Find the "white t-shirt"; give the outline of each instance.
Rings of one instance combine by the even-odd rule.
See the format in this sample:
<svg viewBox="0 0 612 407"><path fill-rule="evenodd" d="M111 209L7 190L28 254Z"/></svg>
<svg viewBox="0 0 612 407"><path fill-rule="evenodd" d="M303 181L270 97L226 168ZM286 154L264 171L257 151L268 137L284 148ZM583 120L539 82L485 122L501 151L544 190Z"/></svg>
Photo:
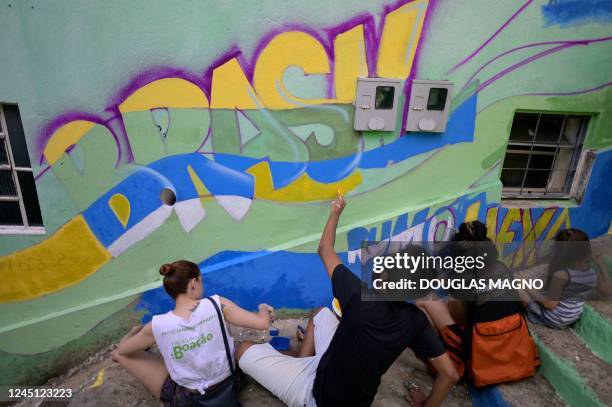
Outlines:
<svg viewBox="0 0 612 407"><path fill-rule="evenodd" d="M216 311L210 301L203 298L188 319L184 319L170 311L165 314L154 316L152 320L152 330L158 347L171 377L177 384L204 394L204 389L216 384L230 376L231 372L227 358L222 334ZM234 353L234 345L233 340L226 328L232 358ZM215 295L211 298L221 307L219 297Z"/></svg>

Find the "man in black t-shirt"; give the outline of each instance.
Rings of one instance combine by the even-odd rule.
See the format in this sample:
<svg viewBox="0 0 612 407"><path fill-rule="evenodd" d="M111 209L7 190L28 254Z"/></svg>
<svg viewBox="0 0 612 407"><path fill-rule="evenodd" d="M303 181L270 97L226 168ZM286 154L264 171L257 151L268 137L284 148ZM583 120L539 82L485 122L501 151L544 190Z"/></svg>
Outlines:
<svg viewBox="0 0 612 407"><path fill-rule="evenodd" d="M318 252L331 279L334 297L338 300L343 315L339 322L327 308L315 314L308 325L302 346L295 357L280 354L267 344L244 343L237 347L236 356L242 369L287 404L291 406L370 406L375 396L382 376L407 346L420 357L428 360L438 373L429 396L417 389L411 391L409 399L415 405L437 406L441 404L459 378L455 368L424 313L413 305L403 302L361 302L361 281L343 265L334 248L337 224L345 205L344 199L340 196L332 202L331 212L321 238Z"/></svg>
<svg viewBox="0 0 612 407"><path fill-rule="evenodd" d="M320 360L313 389L313 393L318 407L339 405L366 406L371 404L377 391L381 377L407 346L418 356L429 360L438 373L431 392L427 398L420 391L414 391L411 395L413 405L440 405L459 378L455 368L424 313L412 304L401 302L361 302L361 281L343 265L334 248L337 223L346 203L340 195L332 204L331 212L321 239L318 252L331 278L334 297L338 299L342 312L342 319L327 350Z"/></svg>

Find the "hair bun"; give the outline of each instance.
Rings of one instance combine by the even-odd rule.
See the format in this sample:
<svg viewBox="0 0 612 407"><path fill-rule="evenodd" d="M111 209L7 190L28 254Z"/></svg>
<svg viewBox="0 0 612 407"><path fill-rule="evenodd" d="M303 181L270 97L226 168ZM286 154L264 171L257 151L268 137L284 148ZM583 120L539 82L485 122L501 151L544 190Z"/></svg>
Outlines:
<svg viewBox="0 0 612 407"><path fill-rule="evenodd" d="M174 269L173 265L169 264L164 264L160 267L159 272L160 274L165 276L171 274L174 270Z"/></svg>

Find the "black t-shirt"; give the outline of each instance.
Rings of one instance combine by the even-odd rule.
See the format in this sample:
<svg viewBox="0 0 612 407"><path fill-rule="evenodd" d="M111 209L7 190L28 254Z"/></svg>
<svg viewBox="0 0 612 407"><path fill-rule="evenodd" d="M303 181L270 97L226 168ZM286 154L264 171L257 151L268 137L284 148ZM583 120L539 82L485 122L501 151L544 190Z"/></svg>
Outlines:
<svg viewBox="0 0 612 407"><path fill-rule="evenodd" d="M429 358L439 356L446 351L424 313L412 304L401 302L361 302L361 281L341 263L335 269L332 278L333 295L338 299L342 312L342 317L328 349L321 358L314 383L313 392L318 406L369 406L372 402L379 386L381 377L406 347L410 347L419 357Z"/></svg>

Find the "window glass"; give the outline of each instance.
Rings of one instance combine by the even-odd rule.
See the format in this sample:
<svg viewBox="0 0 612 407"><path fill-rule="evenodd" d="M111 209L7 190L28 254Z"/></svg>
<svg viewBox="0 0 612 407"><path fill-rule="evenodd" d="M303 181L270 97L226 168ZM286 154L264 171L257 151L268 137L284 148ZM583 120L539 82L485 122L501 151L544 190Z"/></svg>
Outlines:
<svg viewBox="0 0 612 407"><path fill-rule="evenodd" d="M445 109L446 102L448 91L446 88L430 88L428 100L427 105L427 110L435 110L440 111Z"/></svg>
<svg viewBox="0 0 612 407"><path fill-rule="evenodd" d="M15 166L20 167L25 167L30 168L30 164L25 137L19 114L19 111L16 105L3 105L4 114L7 127L7 132L9 136L10 144Z"/></svg>
<svg viewBox="0 0 612 407"><path fill-rule="evenodd" d="M502 197L555 197L560 198L569 197L571 187L580 157L588 116L583 116L543 113L530 113L516 112L512 125L507 149L500 177L504 188L502 192Z"/></svg>
<svg viewBox="0 0 612 407"><path fill-rule="evenodd" d="M5 140L0 138L0 165L8 165L9 161L8 160L8 154L6 149Z"/></svg>
<svg viewBox="0 0 612 407"><path fill-rule="evenodd" d="M530 142L534 139L536 131L538 120L538 115L526 114L517 113L514 118L510 134L510 141L525 142Z"/></svg>
<svg viewBox="0 0 612 407"><path fill-rule="evenodd" d="M529 153L522 153L508 152L505 157L503 165L504 169L525 169L527 166L527 162L529 157Z"/></svg>
<svg viewBox="0 0 612 407"><path fill-rule="evenodd" d="M394 97L395 87L391 86L377 86L376 88L375 105L375 109L380 110L389 110L393 108Z"/></svg>
<svg viewBox="0 0 612 407"><path fill-rule="evenodd" d="M535 143L557 143L559 139L563 125L564 120L564 116L558 115L542 115L540 121L538 128L537 134L535 138Z"/></svg>
<svg viewBox="0 0 612 407"><path fill-rule="evenodd" d="M513 169L509 170L504 170L501 175L501 181L505 188L520 188L522 184L525 170L516 170Z"/></svg>
<svg viewBox="0 0 612 407"><path fill-rule="evenodd" d="M17 196L17 194L13 177L12 171L8 170L0 170L0 196Z"/></svg>
<svg viewBox="0 0 612 407"><path fill-rule="evenodd" d="M545 188L547 183L550 171L540 170L528 170L523 188L531 189L529 188L540 189Z"/></svg>
<svg viewBox="0 0 612 407"><path fill-rule="evenodd" d="M17 173L23 201L25 208L29 226L43 226L41 214L38 199L36 192L34 178L32 172L28 171L18 171Z"/></svg>
<svg viewBox="0 0 612 407"><path fill-rule="evenodd" d="M554 157L554 153L552 154L537 154L535 151L531 156L529 162L529 169L552 170L552 166Z"/></svg>
<svg viewBox="0 0 612 407"><path fill-rule="evenodd" d="M43 223L35 185L34 175L31 168L24 131L19 114L19 110L16 105L0 105L0 122L5 124L4 132L0 137L0 233L17 233L31 227L42 227Z"/></svg>
<svg viewBox="0 0 612 407"><path fill-rule="evenodd" d="M19 201L0 201L0 225L20 226L23 225L23 222L19 205Z"/></svg>

